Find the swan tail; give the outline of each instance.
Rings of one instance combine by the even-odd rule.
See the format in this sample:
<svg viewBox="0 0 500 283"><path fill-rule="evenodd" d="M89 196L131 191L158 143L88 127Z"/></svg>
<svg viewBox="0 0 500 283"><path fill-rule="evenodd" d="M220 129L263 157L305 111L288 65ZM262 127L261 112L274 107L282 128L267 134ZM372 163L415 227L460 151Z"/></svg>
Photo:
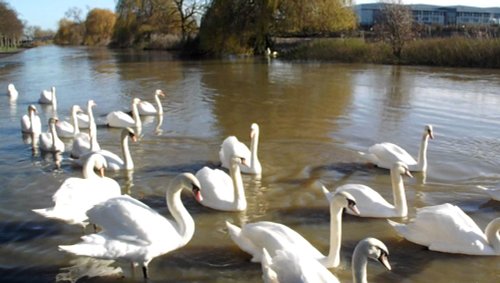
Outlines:
<svg viewBox="0 0 500 283"><path fill-rule="evenodd" d="M242 230L241 228L226 221L226 225L228 229L229 234L232 240L244 251L252 255L253 257L251 261L254 262L260 262L262 257L262 253L261 252L250 239L246 237L242 234Z"/></svg>

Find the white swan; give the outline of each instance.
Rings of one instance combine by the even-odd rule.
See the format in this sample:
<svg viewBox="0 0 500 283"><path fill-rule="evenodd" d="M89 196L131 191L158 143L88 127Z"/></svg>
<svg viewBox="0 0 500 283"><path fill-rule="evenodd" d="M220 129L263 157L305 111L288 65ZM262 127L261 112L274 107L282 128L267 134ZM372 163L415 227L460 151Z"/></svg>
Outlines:
<svg viewBox="0 0 500 283"><path fill-rule="evenodd" d="M137 137L133 129L129 128L122 129L120 142L123 159L116 154L108 150L104 150L92 151L84 154L80 156L80 158L75 160L75 164L81 166L85 161L92 153L96 152L102 155L106 159L108 167L106 168L109 170L134 170L134 165L133 160L130 152L128 140L130 138L133 142L137 142Z"/></svg>
<svg viewBox="0 0 500 283"><path fill-rule="evenodd" d="M181 189L191 189L196 199L201 199L199 183L195 176L189 173L182 173L175 177L166 190L166 202L169 210L175 221L167 219L154 210L143 203L127 195L110 199L96 206L88 211L89 220L102 228L102 232L81 237L83 242L73 245L63 245L58 247L63 250L78 255L109 259L121 259L128 260L135 264L141 264L144 277L148 278L147 267L150 261L154 258L184 246L191 240L195 230L194 220L184 206L181 200Z"/></svg>
<svg viewBox="0 0 500 283"><path fill-rule="evenodd" d="M386 142L373 145L368 149L368 153L359 152L359 154L372 163L381 168L390 169L395 162L400 161L408 165L410 171L419 172L425 172L427 168L427 152L428 140L434 138L432 125L425 125L421 142L417 162L409 153L399 146L395 144Z"/></svg>
<svg viewBox="0 0 500 283"><path fill-rule="evenodd" d="M226 224L231 238L241 249L253 256L252 262L260 262L262 259L262 249L265 248L272 256L276 256L276 251L285 249L298 250L302 253L317 260L324 266L328 268L338 267L340 263L341 231L342 214L343 208L347 208L355 213L358 211L354 198L347 193L343 192L336 193L328 192L325 187L322 187L323 191L329 202L330 210L330 250L326 257L320 252L298 233L286 226L278 223L264 221L247 224L240 228L228 222Z"/></svg>
<svg viewBox="0 0 500 283"><path fill-rule="evenodd" d="M333 283L340 282L330 271L313 259L306 256L299 250L281 250L276 252L276 256L272 259L265 249L262 263L263 277L265 283L277 283L300 282L307 283L324 282ZM358 242L353 253L351 268L354 283L367 283L367 263L369 257L378 261L389 270L392 270L388 258L388 250L385 244L376 238L366 238Z"/></svg>
<svg viewBox="0 0 500 283"><path fill-rule="evenodd" d="M388 220L389 224L392 225L398 234L410 241L427 247L431 250L449 253L453 253L473 255L493 255L500 256L500 217L493 220L487 225L484 233L471 218L458 207L448 203L417 209L416 217L409 224L401 224Z"/></svg>
<svg viewBox="0 0 500 283"><path fill-rule="evenodd" d="M229 169L230 175L219 169L212 169L205 166L196 173L196 176L200 183L203 190L203 199L200 203L205 206L218 210L227 211L243 211L246 209L247 205L244 188L239 166L244 160L234 154L231 160L231 165Z"/></svg>
<svg viewBox="0 0 500 283"><path fill-rule="evenodd" d="M65 145L58 137L55 124L58 122L57 118L50 117L48 121L48 128L49 126L48 132L42 133L40 136L39 145L41 150L47 152L64 152L65 150Z"/></svg>
<svg viewBox="0 0 500 283"><path fill-rule="evenodd" d="M56 90L54 86L53 86L50 91L48 90L44 90L40 93L40 97L38 101L41 104L51 104L55 110L56 106L57 108Z"/></svg>
<svg viewBox="0 0 500 283"><path fill-rule="evenodd" d="M75 126L77 122L75 122L77 113L83 110L77 105L73 105L70 112L71 114L70 118L70 122L66 121L59 121L56 125L56 129L59 137L66 138L72 138L77 134L79 133L79 128Z"/></svg>
<svg viewBox="0 0 500 283"><path fill-rule="evenodd" d="M359 216L364 217L403 217L407 216L408 210L402 174L412 177L407 165L401 162L396 162L390 170L393 195L394 205L389 203L377 192L368 186L360 184L348 184L340 186L335 190L338 192L349 192L355 199L359 206Z"/></svg>
<svg viewBox="0 0 500 283"><path fill-rule="evenodd" d="M138 112L140 116L163 114L163 108L161 103L160 96L164 97L165 95L163 91L159 89L157 89L154 94L154 99L157 106L156 105L157 108L151 103L147 101L141 100L138 105Z"/></svg>
<svg viewBox="0 0 500 283"><path fill-rule="evenodd" d="M219 157L223 167L229 168L230 164L231 154L235 153L244 158L248 161L248 165L241 164L240 167L243 173L260 175L262 172L262 167L257 154L258 150L259 136L259 132L260 132L258 124L254 123L251 126L251 130L250 134L251 142L250 149L244 144L238 141L238 139L234 136L230 136L225 139L222 144L219 153Z"/></svg>
<svg viewBox="0 0 500 283"><path fill-rule="evenodd" d="M114 111L109 113L106 118L108 127L124 128L129 127L134 127L138 129L142 127L142 125L138 111L138 105L141 100L135 97L132 101L132 117L126 113L122 111Z"/></svg>
<svg viewBox="0 0 500 283"><path fill-rule="evenodd" d="M92 107L96 105L93 100L89 100L87 104L87 109L89 120L89 133L83 133L79 132L79 121L75 115L73 118L73 122L75 126L75 131L77 130L73 138L73 142L71 154L71 157L77 159L82 155L101 150L100 146L97 140L97 127L93 115L92 111Z"/></svg>
<svg viewBox="0 0 500 283"><path fill-rule="evenodd" d="M66 179L52 197L54 203L54 207L42 209L34 209L33 211L46 217L62 220L71 224L78 224L84 226L88 224L86 212L95 205L110 198L120 196L121 192L120 185L114 180L102 175L106 166L106 161L100 154L94 154L87 159L83 171L84 178L71 177ZM94 167L102 172L100 177L94 171Z"/></svg>
<svg viewBox="0 0 500 283"><path fill-rule="evenodd" d="M16 101L18 97L18 92L15 87L14 84L10 83L9 82L7 89L7 94L9 97L10 101Z"/></svg>
<svg viewBox="0 0 500 283"><path fill-rule="evenodd" d="M499 187L491 188L487 188L483 186L479 186L475 186L480 189L488 195L493 199L497 201L500 201L500 189Z"/></svg>
<svg viewBox="0 0 500 283"><path fill-rule="evenodd" d="M28 114L23 115L21 119L21 130L23 133L32 134L38 135L41 134L41 127L42 129L40 117L37 114L37 110L35 105L29 105L28 108Z"/></svg>
<svg viewBox="0 0 500 283"><path fill-rule="evenodd" d="M301 254L300 251L288 250L280 250L276 251L276 255L272 258L264 247L262 252L263 258L261 263L262 267L263 276L262 276L264 283L336 283L341 283L327 268L322 265L315 259Z"/></svg>
<svg viewBox="0 0 500 283"><path fill-rule="evenodd" d="M92 107L96 106L97 104L93 101L95 100L89 100L87 103L87 113L79 112L77 114L78 123L81 129L87 129L91 127L91 124L95 131L96 124L93 116L93 112Z"/></svg>

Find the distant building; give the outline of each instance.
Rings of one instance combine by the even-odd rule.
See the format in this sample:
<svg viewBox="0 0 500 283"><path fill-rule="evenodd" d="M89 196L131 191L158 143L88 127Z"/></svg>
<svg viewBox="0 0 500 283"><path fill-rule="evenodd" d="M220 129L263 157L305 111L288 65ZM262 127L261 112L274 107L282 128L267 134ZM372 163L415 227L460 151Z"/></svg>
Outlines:
<svg viewBox="0 0 500 283"><path fill-rule="evenodd" d="M427 25L443 25L448 26L452 25L456 26L469 25L483 25L500 24L500 7L483 8L464 6L441 6L416 4L417 5L408 5L410 8L415 22ZM364 27L370 27L374 25L379 17L384 5L383 3L375 3L371 4L365 4L355 5L355 11L357 15L359 24Z"/></svg>

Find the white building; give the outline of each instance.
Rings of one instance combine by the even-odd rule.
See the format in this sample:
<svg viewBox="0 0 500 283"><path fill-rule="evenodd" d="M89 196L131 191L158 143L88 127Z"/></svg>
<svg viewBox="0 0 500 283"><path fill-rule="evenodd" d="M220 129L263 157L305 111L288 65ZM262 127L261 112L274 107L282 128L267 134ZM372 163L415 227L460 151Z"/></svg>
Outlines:
<svg viewBox="0 0 500 283"><path fill-rule="evenodd" d="M482 8L463 6L441 6L417 4L415 5L408 5L410 8L415 22L422 24L431 25L483 25L500 24L500 7ZM358 23L362 26L368 27L374 25L379 17L383 8L384 3L374 3L372 4L362 4L354 6L358 19Z"/></svg>

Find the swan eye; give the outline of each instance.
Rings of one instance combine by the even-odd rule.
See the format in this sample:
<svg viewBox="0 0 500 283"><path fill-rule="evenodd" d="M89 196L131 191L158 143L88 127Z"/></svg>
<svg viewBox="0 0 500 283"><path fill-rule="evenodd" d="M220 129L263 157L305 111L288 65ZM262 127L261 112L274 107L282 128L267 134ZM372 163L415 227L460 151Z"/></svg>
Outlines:
<svg viewBox="0 0 500 283"><path fill-rule="evenodd" d="M351 199L347 199L348 205L349 206L351 207L356 205L356 202L355 201Z"/></svg>
<svg viewBox="0 0 500 283"><path fill-rule="evenodd" d="M192 189L193 193L197 194L199 191L200 193L200 189L197 185L193 184L192 185Z"/></svg>

